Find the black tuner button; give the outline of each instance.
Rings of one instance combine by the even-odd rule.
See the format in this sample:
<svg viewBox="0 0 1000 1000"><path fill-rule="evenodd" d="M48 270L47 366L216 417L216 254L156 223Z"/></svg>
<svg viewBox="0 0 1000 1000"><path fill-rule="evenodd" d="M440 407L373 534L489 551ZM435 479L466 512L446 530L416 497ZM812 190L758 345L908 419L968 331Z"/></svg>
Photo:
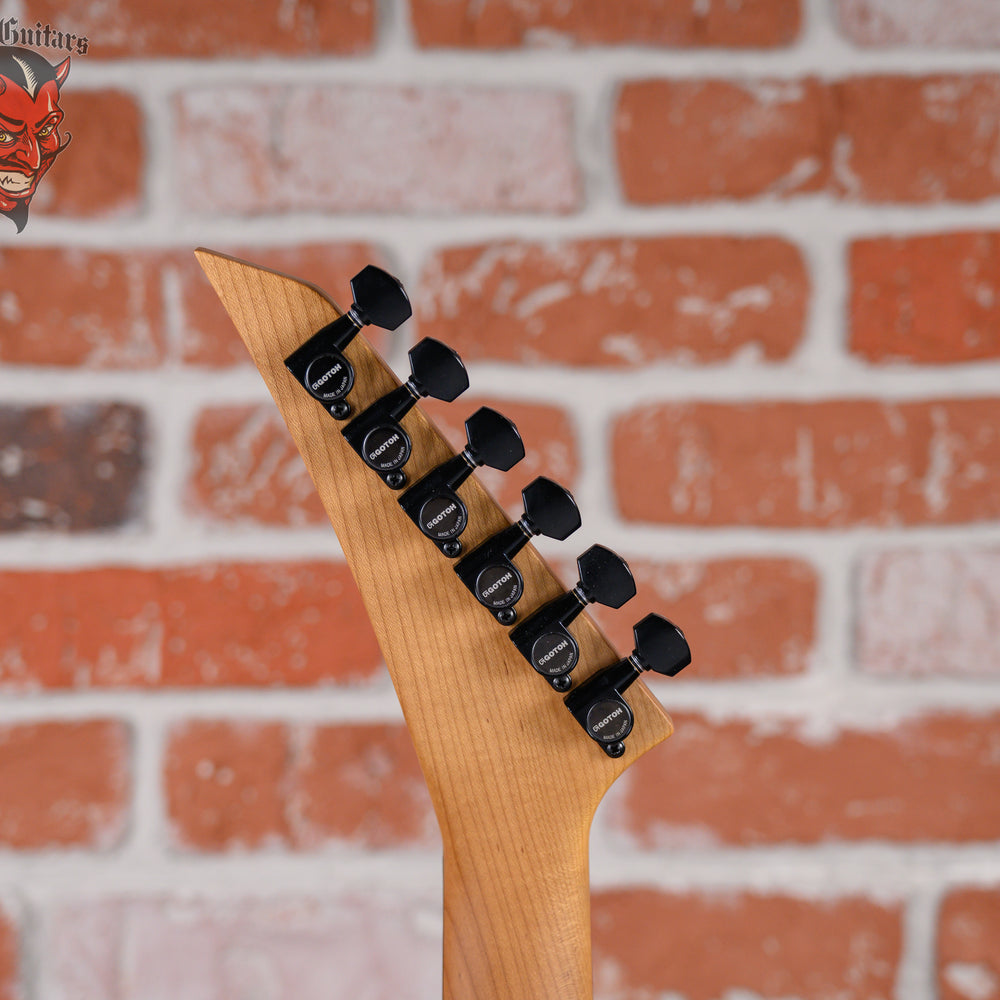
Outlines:
<svg viewBox="0 0 1000 1000"><path fill-rule="evenodd" d="M345 426L342 432L345 438L371 469L376 471L391 488L400 489L407 483L406 475L401 471L411 454L412 442L400 422L420 397L430 396L450 402L468 387L468 377L464 365L456 352L436 340L425 338L412 348L408 354L412 373L405 383L374 402Z"/></svg>
<svg viewBox="0 0 1000 1000"><path fill-rule="evenodd" d="M455 541L468 524L468 509L456 491L477 466L485 465L506 472L525 456L524 447L516 427L512 421L490 408L482 407L465 421L468 446L459 454L444 462L426 475L400 497L399 502L403 509L426 536L436 543L447 556L454 559L461 551L461 543Z"/></svg>
<svg viewBox="0 0 1000 1000"><path fill-rule="evenodd" d="M537 672L548 678L556 689L564 691L568 688L567 676L579 660L579 646L567 627L588 604L595 603L618 609L635 595L636 588L628 563L614 552L600 545L593 545L578 558L579 581L574 589L543 606L512 631L510 639Z"/></svg>
<svg viewBox="0 0 1000 1000"><path fill-rule="evenodd" d="M624 751L623 742L634 725L633 713L623 697L624 692L646 669L673 677L691 662L690 649L680 628L657 614L650 614L634 626L635 647L631 655L599 671L564 698L566 706L591 738L601 745L609 756L620 757Z"/></svg>
<svg viewBox="0 0 1000 1000"><path fill-rule="evenodd" d="M373 265L368 265L351 279L353 302L348 311L321 329L285 360L286 367L313 397L325 405L334 417L345 420L352 408L344 400L353 387L355 378L354 369L342 352L362 327L371 324L392 331L413 314L406 293L398 279Z"/></svg>
<svg viewBox="0 0 1000 1000"><path fill-rule="evenodd" d="M412 315L412 309L404 289L398 279L377 267L368 265L351 280L353 300L352 309L364 325L371 324L390 331L395 330Z"/></svg>
<svg viewBox="0 0 1000 1000"><path fill-rule="evenodd" d="M522 491L525 513L518 522L490 537L457 563L454 569L465 585L481 604L493 612L500 624L509 625L517 618L513 606L522 597L524 582L512 559L534 535L542 534L560 540L564 539L581 525L580 514L572 495L563 487L544 477L538 477Z"/></svg>

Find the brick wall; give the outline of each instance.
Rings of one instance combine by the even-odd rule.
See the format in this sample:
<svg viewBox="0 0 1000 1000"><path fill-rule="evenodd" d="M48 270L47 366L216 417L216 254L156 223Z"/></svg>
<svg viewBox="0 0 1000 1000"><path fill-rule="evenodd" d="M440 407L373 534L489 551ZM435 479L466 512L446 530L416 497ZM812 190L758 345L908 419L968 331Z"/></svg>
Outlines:
<svg viewBox="0 0 1000 1000"><path fill-rule="evenodd" d="M655 607L686 627L696 660L681 680L655 687L678 721L677 736L630 771L601 807L593 838L595 969L599 1000L787 998L806 1000L998 1000L1000 993L1000 16L995 0L375 0L198 4L3 2L1 13L89 35L91 53L74 61L63 99L73 143L42 183L24 234L0 228L0 953L1 1000L431 998L439 994L438 833L390 685L336 544L284 428L189 251L197 244L229 250L315 281L343 302L347 278L369 259L399 272L416 304L416 321L382 345L398 371L414 338L434 332L468 359L476 399L432 411L455 434L478 399L507 409L525 432L529 461L492 485L512 505L523 482L545 470L576 490L585 527L570 544L545 550L564 559L599 540L631 558L641 596L603 622L624 647L632 621Z"/></svg>

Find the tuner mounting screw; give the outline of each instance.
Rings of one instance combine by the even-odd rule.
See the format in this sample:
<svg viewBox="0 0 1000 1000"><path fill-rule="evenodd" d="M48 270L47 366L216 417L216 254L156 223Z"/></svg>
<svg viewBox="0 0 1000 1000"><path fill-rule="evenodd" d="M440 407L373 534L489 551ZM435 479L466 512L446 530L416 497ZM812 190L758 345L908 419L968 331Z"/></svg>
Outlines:
<svg viewBox="0 0 1000 1000"><path fill-rule="evenodd" d="M609 757L618 758L622 756L625 752L625 745L623 741L619 741L614 743L605 745L604 750Z"/></svg>
<svg viewBox="0 0 1000 1000"><path fill-rule="evenodd" d="M516 611L512 608L505 608L497 613L497 618L500 623L504 625L511 625L516 619Z"/></svg>
<svg viewBox="0 0 1000 1000"><path fill-rule="evenodd" d="M347 418L352 411L350 405L343 401L338 401L329 407L330 412L333 417L339 420L343 420Z"/></svg>
<svg viewBox="0 0 1000 1000"><path fill-rule="evenodd" d="M442 550L445 555L450 558L455 558L461 553L462 549L461 541L456 540L446 541L442 546Z"/></svg>
<svg viewBox="0 0 1000 1000"><path fill-rule="evenodd" d="M555 691L562 692L568 691L572 684L572 679L569 674L562 675L550 678L550 682Z"/></svg>
<svg viewBox="0 0 1000 1000"><path fill-rule="evenodd" d="M393 489L400 489L406 484L406 477L404 473L398 471L394 471L386 475L385 480L388 486Z"/></svg>

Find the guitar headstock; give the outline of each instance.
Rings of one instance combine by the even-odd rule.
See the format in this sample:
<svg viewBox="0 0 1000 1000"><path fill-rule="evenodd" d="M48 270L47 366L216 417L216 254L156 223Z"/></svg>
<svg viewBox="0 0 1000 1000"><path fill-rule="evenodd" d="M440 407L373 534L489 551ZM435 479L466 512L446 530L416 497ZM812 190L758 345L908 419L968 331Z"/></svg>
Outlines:
<svg viewBox="0 0 1000 1000"><path fill-rule="evenodd" d="M526 515L515 525L468 470L457 490L468 512L458 552L418 529L419 507L400 505L405 491L445 463L464 464L415 401L420 394L452 399L462 390L462 374L437 342L410 352L414 375L402 386L361 333L364 308L342 313L319 289L300 281L212 251L198 250L198 259L237 327L296 441L353 571L387 663L439 819L446 848L483 849L496 865L511 845L535 844L538 856L560 866L584 866L590 819L607 788L635 759L672 733L669 717L637 676L648 664L639 656L623 662L579 602L568 628L580 650L571 678L576 692L603 669L625 662L634 666L625 700L635 723L623 742L601 744L584 732L584 717L564 703L565 680L552 684L512 639L511 624L524 625L534 612L567 593L527 538L540 530L558 537L572 531L574 514L545 480L536 480L526 492ZM509 559L523 582L515 616L505 616L483 605L457 570L487 540L522 536ZM516 463L518 444L490 411L469 425L469 442L497 467ZM344 345L313 371L312 394L304 388L303 345L322 329ZM406 464L395 464L402 444L389 433L373 437L376 427L405 430ZM618 568L614 582L603 587L615 601L627 599L627 584ZM596 580L607 549L580 564ZM391 309L379 319L389 326L406 317ZM349 373L338 367L336 355L348 362ZM366 294L353 286L357 303Z"/></svg>

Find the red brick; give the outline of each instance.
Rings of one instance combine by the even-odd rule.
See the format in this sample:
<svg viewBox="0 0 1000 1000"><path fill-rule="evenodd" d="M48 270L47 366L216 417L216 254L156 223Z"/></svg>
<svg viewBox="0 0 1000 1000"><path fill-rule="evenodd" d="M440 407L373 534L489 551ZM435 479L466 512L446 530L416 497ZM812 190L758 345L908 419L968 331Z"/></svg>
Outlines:
<svg viewBox="0 0 1000 1000"><path fill-rule="evenodd" d="M693 5L687 0L596 0L585 4L561 4L554 0L528 5L508 0L411 0L411 18L420 45L473 48L501 48L525 45L605 45L630 44L677 47L725 46L735 48L758 48L789 45L798 34L801 16L798 0L748 0L739 6L720 0Z"/></svg>
<svg viewBox="0 0 1000 1000"><path fill-rule="evenodd" d="M39 0L31 6L31 25L37 19L89 38L88 59L158 57L249 57L268 54L293 55L349 54L368 51L373 45L375 13L373 0L352 0L351 4L325 0L305 0L290 6L278 0L256 0L252 17L238 0L228 0L209 9L195 0L145 0L140 8L123 0L111 0L98 5L61 3L57 0ZM27 16L20 23L28 26Z"/></svg>
<svg viewBox="0 0 1000 1000"><path fill-rule="evenodd" d="M347 841L371 848L427 844L435 829L431 805L409 737L403 726L372 724L289 728L279 723L221 721L194 721L175 727L170 737L164 776L168 812L176 843L184 848L212 851L279 844L296 849L312 849L334 840Z"/></svg>
<svg viewBox="0 0 1000 1000"><path fill-rule="evenodd" d="M1000 995L1000 892L996 889L970 889L954 890L946 896L940 908L937 947L937 978L940 1000L992 1000Z"/></svg>
<svg viewBox="0 0 1000 1000"><path fill-rule="evenodd" d="M420 321L428 330L456 348L466 360L491 359L525 364L550 363L584 366L640 367L660 360L714 362L745 352L769 359L785 359L802 339L810 283L801 256L795 246L776 238L675 237L669 238L579 240L556 243L497 243L442 250L425 267L418 303Z"/></svg>
<svg viewBox="0 0 1000 1000"><path fill-rule="evenodd" d="M834 174L836 191L851 198L866 201L912 202L975 201L1000 195L1000 173L995 168L995 150L1000 138L1000 74L971 74L916 77L869 76L844 80L835 85L841 132L835 154Z"/></svg>
<svg viewBox="0 0 1000 1000"><path fill-rule="evenodd" d="M518 429L525 447L525 458L507 473L485 468L479 468L475 474L498 501L512 516L519 517L524 513L520 490L537 476L546 475L572 490L578 482L580 458L576 435L570 415L559 407L490 397L462 397L459 406L429 400L421 404L457 452L468 444L463 421L481 406L489 406L513 420Z"/></svg>
<svg viewBox="0 0 1000 1000"><path fill-rule="evenodd" d="M0 911L0 1000L21 1000L23 994L19 986L19 938L17 926L9 914Z"/></svg>
<svg viewBox="0 0 1000 1000"><path fill-rule="evenodd" d="M205 684L250 686L278 684L288 686L356 682L378 674L382 657L352 576L344 564L313 563L233 564L167 571L161 574L164 627L162 684L192 686Z"/></svg>
<svg viewBox="0 0 1000 1000"><path fill-rule="evenodd" d="M193 460L185 501L188 511L214 520L289 526L315 525L328 523L317 493L284 422L272 404L212 407L202 412L197 421L192 442Z"/></svg>
<svg viewBox="0 0 1000 1000"><path fill-rule="evenodd" d="M319 87L225 87L187 92L177 99L177 171L186 211L200 215L222 213L252 215L291 211L447 213L469 211L508 212L526 211L569 212L581 204L581 182L575 158L570 95L547 90L452 87L364 87L344 84ZM289 150L309 149L308 156L289 156Z"/></svg>
<svg viewBox="0 0 1000 1000"><path fill-rule="evenodd" d="M114 218L137 215L144 197L145 143L145 126L141 110L132 96L120 91L75 91L69 83L60 102L66 116L60 129L73 135L73 139L41 183L32 202L32 212L71 218ZM33 10L33 17L42 17Z"/></svg>
<svg viewBox="0 0 1000 1000"><path fill-rule="evenodd" d="M668 752L647 754L630 769L623 805L615 820L644 847L730 844L817 843L823 841L881 840L910 843L938 840L963 844L1000 838L1000 799L993 793L1000 778L1000 715L965 715L954 713L913 718L878 730L842 730L822 738L810 737L795 723L768 719L757 725L741 721L714 723L703 717L674 715L676 729Z"/></svg>
<svg viewBox="0 0 1000 1000"><path fill-rule="evenodd" d="M144 412L135 406L113 403L80 403L61 406L0 406L0 533L36 529L52 529L69 532L120 527L136 519L144 501L147 434Z"/></svg>
<svg viewBox="0 0 1000 1000"><path fill-rule="evenodd" d="M301 735L292 782L294 788L288 803L297 847L315 847L334 839L354 842L373 848L436 842L437 830L430 799L408 731L399 725L364 724L316 727Z"/></svg>
<svg viewBox="0 0 1000 1000"><path fill-rule="evenodd" d="M75 571L0 573L0 602L8 611L0 623L0 687L17 690L106 687L295 686L358 681L376 675L382 659L349 570L342 564L310 563L268 563L264 564L210 564L171 570L111 568Z"/></svg>
<svg viewBox="0 0 1000 1000"><path fill-rule="evenodd" d="M164 361L166 332L160 275L164 256L139 250L123 253L54 248L6 247L0 253L6 289L0 293L0 356L5 363L44 366L136 369L154 367ZM53 282L58 283L59 295L53 295Z"/></svg>
<svg viewBox="0 0 1000 1000"><path fill-rule="evenodd" d="M705 895L672 895L645 888L596 892L593 903L595 987L598 995L633 1000L649 997L683 997L687 1000L715 1000L722 997L807 997L811 1000L875 1000L892 996L902 948L901 907L884 906L863 898L844 898L828 901L795 899L786 896L733 893Z"/></svg>
<svg viewBox="0 0 1000 1000"><path fill-rule="evenodd" d="M179 357L186 364L216 367L250 363L248 352L212 287L192 254L186 252L176 265L181 291L184 324ZM213 249L315 284L343 308L348 308L351 302L349 280L369 262L388 267L381 251L367 244L354 243L296 245L288 247L236 247L212 245ZM368 326L363 335L379 350L386 344L384 332Z"/></svg>
<svg viewBox="0 0 1000 1000"><path fill-rule="evenodd" d="M651 609L665 615L682 628L693 652L693 662L678 678L691 681L799 674L808 669L816 635L818 583L814 569L802 561L782 559L736 559L664 563L628 558L637 586L637 596L619 612L594 605L590 610L622 655L627 655L635 645L631 626Z"/></svg>
<svg viewBox="0 0 1000 1000"><path fill-rule="evenodd" d="M187 364L216 367L250 363L246 348L190 250L105 252L80 249L10 247L0 252L7 290L0 293L0 358L10 364L128 369L151 368L169 359ZM310 244L291 247L212 247L318 285L343 306L350 305L349 279L368 263L386 264L380 251L364 243ZM183 319L180 343L168 351L164 299L164 282L179 285ZM364 333L377 349L384 346L384 332L369 327ZM59 275L61 295L52 296L52 275Z"/></svg>
<svg viewBox="0 0 1000 1000"><path fill-rule="evenodd" d="M879 238L857 241L851 245L850 349L870 361L906 360L926 364L960 363L1000 356L1000 233L968 232L901 238Z"/></svg>
<svg viewBox="0 0 1000 1000"><path fill-rule="evenodd" d="M164 769L164 784L167 810L174 840L181 847L214 850L236 846L254 848L286 842L288 831L285 803L288 762L288 732L285 726L276 723L195 721L175 726L170 733Z"/></svg>
<svg viewBox="0 0 1000 1000"><path fill-rule="evenodd" d="M639 203L787 195L826 190L853 201L906 202L976 201L1000 195L1000 176L993 171L992 157L1000 132L1000 74L929 76L859 76L824 85L812 78L788 81L644 80L627 83L619 95L615 120L618 166L626 198Z"/></svg>
<svg viewBox="0 0 1000 1000"><path fill-rule="evenodd" d="M838 0L834 9L840 32L858 45L876 47L907 45L935 47L985 48L1000 45L1000 11L992 0Z"/></svg>
<svg viewBox="0 0 1000 1000"><path fill-rule="evenodd" d="M876 675L928 676L932 675L1000 678L1000 636L992 625L1000 616L1000 550L983 548L978 550L942 549L879 552L866 557L862 562L856 609L858 662L861 670Z"/></svg>
<svg viewBox="0 0 1000 1000"><path fill-rule="evenodd" d="M613 429L615 488L622 516L635 521L706 525L743 524L780 527L961 523L996 519L1000 512L1000 400L986 398L898 403L851 400L733 404L699 403L645 406L624 414Z"/></svg>
<svg viewBox="0 0 1000 1000"><path fill-rule="evenodd" d="M828 89L812 78L794 81L762 80L734 83L718 80L643 80L624 84L618 97L615 120L618 167L624 192L629 201L642 203L784 195L823 190L828 180L833 107Z"/></svg>
<svg viewBox="0 0 1000 1000"><path fill-rule="evenodd" d="M15 849L38 849L48 847L75 847L106 849L115 846L121 839L128 817L130 787L128 734L123 724L108 720L91 720L82 722L59 721L2 726L0 734L0 844Z"/></svg>

